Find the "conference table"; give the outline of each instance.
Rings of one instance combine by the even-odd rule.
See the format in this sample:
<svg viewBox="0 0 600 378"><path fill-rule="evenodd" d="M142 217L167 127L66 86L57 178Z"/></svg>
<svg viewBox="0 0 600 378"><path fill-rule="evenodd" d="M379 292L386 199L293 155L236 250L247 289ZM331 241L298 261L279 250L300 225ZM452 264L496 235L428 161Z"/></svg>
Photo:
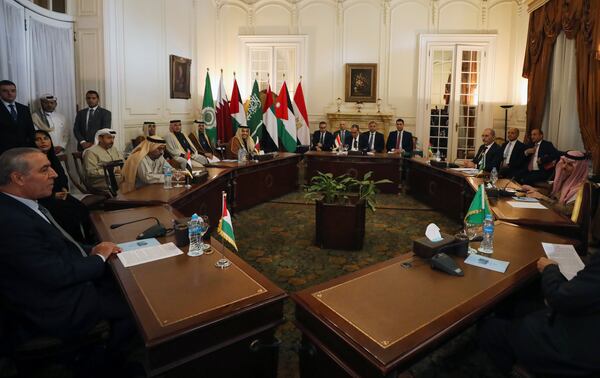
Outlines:
<svg viewBox="0 0 600 378"><path fill-rule="evenodd" d="M220 376L277 377L278 350L273 331L283 322L283 304L287 294L213 238L211 242L214 253L198 257L189 257L184 254L125 268L118 257L109 258L109 263L131 309L144 343L145 366L149 377L167 373L174 377L193 376ZM154 220L147 220L112 229L110 225L152 216L158 218L163 225L170 225L173 219L182 217L182 214L168 205L162 205L105 212L92 212L92 221L99 239L118 243L132 241L138 233L155 224ZM231 261L231 266L225 269L215 268L215 262L224 257ZM174 242L174 236L167 236L159 239L160 243Z"/></svg>
<svg viewBox="0 0 600 378"><path fill-rule="evenodd" d="M292 294L291 298L296 303L296 323L302 334L302 346L300 354L300 371L302 377L394 377L441 343L473 323L502 299L520 288L537 275L536 260L544 255L541 242L558 243L572 242L563 237L502 222L496 222L493 258L510 262L504 274L465 264L460 258L452 257L464 271L464 277L452 276L430 268L427 262L409 253Z"/></svg>

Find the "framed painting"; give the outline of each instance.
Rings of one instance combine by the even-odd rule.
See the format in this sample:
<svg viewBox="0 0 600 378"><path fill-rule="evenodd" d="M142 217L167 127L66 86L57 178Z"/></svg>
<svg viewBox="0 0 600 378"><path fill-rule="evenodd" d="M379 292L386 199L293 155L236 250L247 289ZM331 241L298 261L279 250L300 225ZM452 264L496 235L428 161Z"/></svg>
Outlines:
<svg viewBox="0 0 600 378"><path fill-rule="evenodd" d="M191 97L190 85L191 77L191 59L181 57L174 55L170 55L170 98L179 99L190 99Z"/></svg>
<svg viewBox="0 0 600 378"><path fill-rule="evenodd" d="M377 94L377 64L368 64L346 63L345 88L345 102L376 102Z"/></svg>

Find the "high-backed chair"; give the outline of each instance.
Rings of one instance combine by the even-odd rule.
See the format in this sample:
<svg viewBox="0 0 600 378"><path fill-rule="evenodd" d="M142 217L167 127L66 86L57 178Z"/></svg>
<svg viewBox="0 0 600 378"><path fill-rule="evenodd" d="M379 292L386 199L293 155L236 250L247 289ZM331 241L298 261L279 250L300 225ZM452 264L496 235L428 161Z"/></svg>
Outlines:
<svg viewBox="0 0 600 378"><path fill-rule="evenodd" d="M104 191L96 189L87 184L86 176L83 159L83 153L78 151L79 152L73 152L72 155L75 167L75 171L76 171L79 177L80 182L85 189L81 192L88 194L92 194L102 196L106 197L104 198L110 197L110 193L108 191Z"/></svg>
<svg viewBox="0 0 600 378"><path fill-rule="evenodd" d="M591 220L591 204L592 184L587 181L584 184L577 197L571 219L575 223L579 226L578 231L579 244L575 247L580 255L586 255L588 250L589 240L589 235Z"/></svg>
<svg viewBox="0 0 600 378"><path fill-rule="evenodd" d="M110 191L113 197L117 195L118 188L118 184L115 173L115 168L117 167L121 168L124 164L124 160L117 160L109 162L102 164L106 184Z"/></svg>
<svg viewBox="0 0 600 378"><path fill-rule="evenodd" d="M72 173L73 171L71 167L67 154L61 154L57 156L60 161L65 164L66 172L70 182L83 194L88 194L88 195L82 198L81 201L88 209L94 210L101 209L106 198L107 197L103 195L89 194L87 189L80 180L79 173L76 178ZM76 169L75 171L77 174L78 172Z"/></svg>

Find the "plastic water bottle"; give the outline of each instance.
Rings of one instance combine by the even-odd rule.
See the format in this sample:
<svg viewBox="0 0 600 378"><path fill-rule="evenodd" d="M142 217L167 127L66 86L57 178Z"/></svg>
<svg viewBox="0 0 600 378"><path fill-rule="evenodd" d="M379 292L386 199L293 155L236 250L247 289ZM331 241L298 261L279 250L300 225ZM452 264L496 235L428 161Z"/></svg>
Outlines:
<svg viewBox="0 0 600 378"><path fill-rule="evenodd" d="M435 155L435 160L436 162L440 162L441 161L441 157L439 149L437 149Z"/></svg>
<svg viewBox="0 0 600 378"><path fill-rule="evenodd" d="M200 224L200 219L198 215L194 213L188 223L189 248L188 252L188 256L198 256L203 255L204 251L202 247L202 239L201 241L202 234Z"/></svg>
<svg viewBox="0 0 600 378"><path fill-rule="evenodd" d="M165 164L163 168L164 172L164 184L163 188L166 189L170 189L173 187L172 184L172 178L173 174L171 165Z"/></svg>
<svg viewBox="0 0 600 378"><path fill-rule="evenodd" d="M242 163L243 162L246 160L246 151L242 148L241 147L238 151L238 162Z"/></svg>
<svg viewBox="0 0 600 378"><path fill-rule="evenodd" d="M479 250L480 252L489 254L493 253L493 242L494 226L494 222L491 214L487 214L484 221L483 228L483 239L480 245Z"/></svg>
<svg viewBox="0 0 600 378"><path fill-rule="evenodd" d="M493 187L496 187L496 184L498 180L498 173L495 167L494 167L491 172L490 175L490 181Z"/></svg>

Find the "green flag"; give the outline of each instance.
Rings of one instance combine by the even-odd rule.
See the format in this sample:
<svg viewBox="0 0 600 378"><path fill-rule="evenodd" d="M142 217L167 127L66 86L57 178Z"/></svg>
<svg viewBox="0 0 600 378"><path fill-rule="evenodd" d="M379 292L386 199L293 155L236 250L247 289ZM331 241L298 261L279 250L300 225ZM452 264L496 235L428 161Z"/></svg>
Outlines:
<svg viewBox="0 0 600 378"><path fill-rule="evenodd" d="M466 216L465 217L465 222L473 224L483 224L486 215L491 214L489 206L483 183L478 189L473 199Z"/></svg>
<svg viewBox="0 0 600 378"><path fill-rule="evenodd" d="M238 250L237 245L236 245L231 216L227 208L226 193L222 191L222 216L217 229L218 234L222 236L237 252Z"/></svg>
<svg viewBox="0 0 600 378"><path fill-rule="evenodd" d="M205 84L205 88L203 101L202 112L203 119L205 123L205 131L210 140L213 145L216 145L217 141L216 112L215 112L214 103L210 79L208 71L207 71Z"/></svg>
<svg viewBox="0 0 600 378"><path fill-rule="evenodd" d="M259 88L257 80L255 78L252 91L249 101L248 114L247 124L250 129L250 134L255 142L260 139L262 139L262 131L263 127L262 122L262 107L259 95Z"/></svg>

